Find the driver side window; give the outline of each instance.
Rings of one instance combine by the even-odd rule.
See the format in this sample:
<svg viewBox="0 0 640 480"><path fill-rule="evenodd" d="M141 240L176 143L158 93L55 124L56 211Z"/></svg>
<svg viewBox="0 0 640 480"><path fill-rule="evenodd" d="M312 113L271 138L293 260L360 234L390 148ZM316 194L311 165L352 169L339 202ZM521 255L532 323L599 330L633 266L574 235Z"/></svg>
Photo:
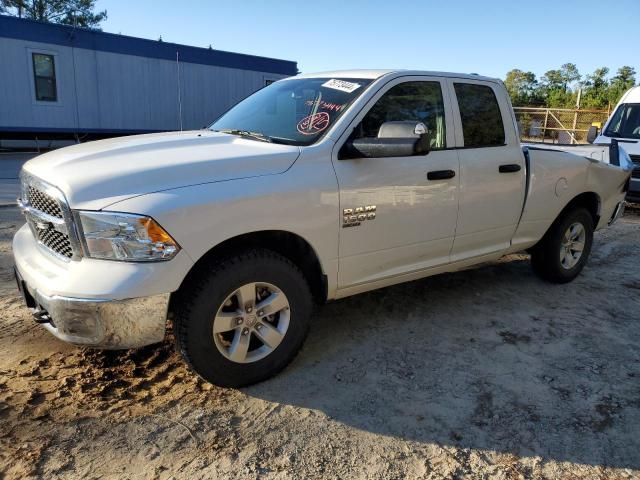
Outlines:
<svg viewBox="0 0 640 480"><path fill-rule="evenodd" d="M429 135L430 150L446 149L446 130L443 98L440 83L431 81L411 81L394 86L381 97L362 120L357 137L362 138L378 138L381 125L386 122L406 121L421 122L427 127Z"/></svg>

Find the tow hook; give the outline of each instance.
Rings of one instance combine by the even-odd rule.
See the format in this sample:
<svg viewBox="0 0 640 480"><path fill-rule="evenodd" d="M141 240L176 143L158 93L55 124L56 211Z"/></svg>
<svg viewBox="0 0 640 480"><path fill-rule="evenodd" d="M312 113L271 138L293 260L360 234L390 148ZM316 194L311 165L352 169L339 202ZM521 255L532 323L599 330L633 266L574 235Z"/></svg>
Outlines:
<svg viewBox="0 0 640 480"><path fill-rule="evenodd" d="M52 323L52 319L49 313L45 310L38 307L39 308L33 309L32 314L35 321L37 323L41 324Z"/></svg>

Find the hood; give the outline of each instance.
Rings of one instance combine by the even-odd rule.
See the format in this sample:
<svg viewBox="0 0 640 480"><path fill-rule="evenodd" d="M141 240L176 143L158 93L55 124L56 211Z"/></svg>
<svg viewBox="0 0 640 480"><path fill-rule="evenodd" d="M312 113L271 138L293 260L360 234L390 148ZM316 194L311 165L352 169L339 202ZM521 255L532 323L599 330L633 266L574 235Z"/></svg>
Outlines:
<svg viewBox="0 0 640 480"><path fill-rule="evenodd" d="M618 141L619 145L623 147L629 154L640 154L640 141L635 139L622 138L614 137ZM594 145L602 145L608 148L608 147L611 142L612 138L604 135L600 135L594 140Z"/></svg>
<svg viewBox="0 0 640 480"><path fill-rule="evenodd" d="M97 210L130 197L192 185L283 173L294 163L300 152L299 147L268 143L205 130L201 131L176 132L133 136L90 142L53 151L36 157L25 164L24 170L60 188L64 193L71 207Z"/></svg>

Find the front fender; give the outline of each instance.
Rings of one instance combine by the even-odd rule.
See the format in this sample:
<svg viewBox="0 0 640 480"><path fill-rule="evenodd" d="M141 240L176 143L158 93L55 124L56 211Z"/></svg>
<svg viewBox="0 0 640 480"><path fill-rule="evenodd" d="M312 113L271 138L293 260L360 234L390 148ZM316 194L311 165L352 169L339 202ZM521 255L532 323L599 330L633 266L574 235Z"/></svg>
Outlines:
<svg viewBox="0 0 640 480"><path fill-rule="evenodd" d="M337 274L339 219L339 203L336 178L329 162L297 162L290 170L282 174L192 186L153 193L125 200L111 206L109 210L143 214L151 216L162 225L179 244L194 264L215 246L235 237L265 230L279 230L292 233L306 240L316 253L328 280L329 296L335 290Z"/></svg>

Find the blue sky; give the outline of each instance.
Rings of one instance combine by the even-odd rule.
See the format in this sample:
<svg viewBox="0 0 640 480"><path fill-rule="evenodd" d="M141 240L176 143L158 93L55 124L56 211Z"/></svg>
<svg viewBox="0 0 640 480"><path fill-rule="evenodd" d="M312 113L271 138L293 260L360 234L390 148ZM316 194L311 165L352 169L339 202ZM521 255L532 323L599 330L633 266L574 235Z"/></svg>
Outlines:
<svg viewBox="0 0 640 480"><path fill-rule="evenodd" d="M311 2L283 0L260 1L250 0L177 2L165 0L97 0L97 7L108 11L108 20L102 25L105 31L153 39L161 35L165 41L245 53L298 61L299 70L306 72L350 68L400 68L471 72L502 78L510 68L534 71L538 76L567 62L575 62L583 75L601 66L609 66L612 75L622 65L632 65L640 74L640 52L637 35L640 18L640 0L592 1L558 0L554 1L430 0L328 0Z"/></svg>

